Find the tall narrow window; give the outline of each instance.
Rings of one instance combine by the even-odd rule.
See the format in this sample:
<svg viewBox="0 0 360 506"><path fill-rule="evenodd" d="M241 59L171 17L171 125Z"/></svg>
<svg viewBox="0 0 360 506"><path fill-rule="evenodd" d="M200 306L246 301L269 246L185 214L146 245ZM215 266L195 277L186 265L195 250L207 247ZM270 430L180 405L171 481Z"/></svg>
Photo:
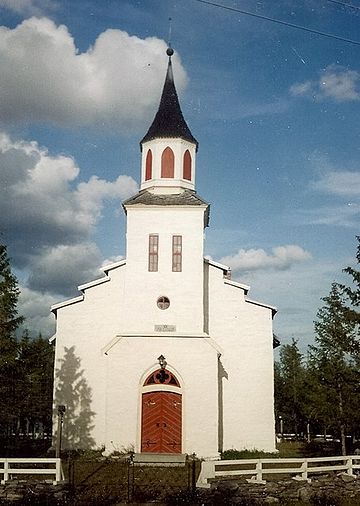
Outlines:
<svg viewBox="0 0 360 506"><path fill-rule="evenodd" d="M172 271L175 272L181 272L182 270L182 236L178 235L174 235L172 239Z"/></svg>
<svg viewBox="0 0 360 506"><path fill-rule="evenodd" d="M183 161L183 179L185 179L191 181L192 160L191 157L189 150L186 150L184 154Z"/></svg>
<svg viewBox="0 0 360 506"><path fill-rule="evenodd" d="M152 235L149 235L149 250L148 267L148 271L153 272L157 272L158 270L158 247L159 239L158 235L154 234L150 234Z"/></svg>
<svg viewBox="0 0 360 506"><path fill-rule="evenodd" d="M150 148L147 153L146 159L145 174L145 179L146 181L151 179L152 177L152 152Z"/></svg>
<svg viewBox="0 0 360 506"><path fill-rule="evenodd" d="M174 178L174 154L171 148L167 147L163 152L161 158L161 177L164 178Z"/></svg>

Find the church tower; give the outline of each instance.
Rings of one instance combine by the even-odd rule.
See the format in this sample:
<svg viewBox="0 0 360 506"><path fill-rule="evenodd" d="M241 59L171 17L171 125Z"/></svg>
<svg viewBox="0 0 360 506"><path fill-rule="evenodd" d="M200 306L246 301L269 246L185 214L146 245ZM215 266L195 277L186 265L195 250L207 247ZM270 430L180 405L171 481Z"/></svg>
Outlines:
<svg viewBox="0 0 360 506"><path fill-rule="evenodd" d="M140 192L123 203L127 217L127 265L131 276L126 282L126 292L132 294L127 304L127 309L129 332L160 332L171 329L172 334L201 334L204 330L203 299L203 229L208 225L209 205L196 194L195 187L196 155L198 144L183 117L174 82L171 57L173 53L172 48L167 48L167 54L169 58L166 76L159 107L152 124L140 143L141 151L141 181ZM143 318L137 318L140 306Z"/></svg>

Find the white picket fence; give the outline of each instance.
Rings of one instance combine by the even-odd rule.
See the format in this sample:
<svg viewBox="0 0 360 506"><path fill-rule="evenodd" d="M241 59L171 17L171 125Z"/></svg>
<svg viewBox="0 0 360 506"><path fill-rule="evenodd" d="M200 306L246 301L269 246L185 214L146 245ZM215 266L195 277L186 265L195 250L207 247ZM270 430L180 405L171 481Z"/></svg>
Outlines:
<svg viewBox="0 0 360 506"><path fill-rule="evenodd" d="M58 458L0 458L0 478L2 474L1 484L5 484L10 479L18 475L53 475L53 484L57 484L63 480L64 476L61 464L61 460Z"/></svg>
<svg viewBox="0 0 360 506"><path fill-rule="evenodd" d="M248 476L251 482L260 483L265 483L264 477L271 475L295 475L297 479L308 480L309 474L335 472L345 472L350 475L354 475L354 470L360 469L360 455L352 455L348 456L321 457L309 458L290 458L256 459L226 460L220 461L206 461L202 462L201 471L197 483L197 487L204 488L209 488L212 480L227 478L234 478Z"/></svg>

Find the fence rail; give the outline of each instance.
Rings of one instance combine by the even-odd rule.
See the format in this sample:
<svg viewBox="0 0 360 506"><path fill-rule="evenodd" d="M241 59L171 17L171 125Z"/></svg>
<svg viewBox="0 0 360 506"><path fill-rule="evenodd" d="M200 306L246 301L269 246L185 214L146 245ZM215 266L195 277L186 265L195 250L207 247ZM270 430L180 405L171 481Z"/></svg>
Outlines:
<svg viewBox="0 0 360 506"><path fill-rule="evenodd" d="M56 484L63 480L64 477L60 458L0 458L0 477L2 474L1 484L4 484L15 475L54 475L53 483ZM41 463L42 467L38 467ZM47 467L43 467L46 463Z"/></svg>
<svg viewBox="0 0 360 506"><path fill-rule="evenodd" d="M318 473L323 473L331 471L343 471L350 475L354 475L354 470L360 469L360 455L351 455L349 456L319 457L309 458L248 459L216 461L208 461L202 462L201 471L197 481L197 487L204 488L210 488L210 482L220 478L250 476L251 482L264 483L264 475L296 475L297 479L307 480L309 474Z"/></svg>

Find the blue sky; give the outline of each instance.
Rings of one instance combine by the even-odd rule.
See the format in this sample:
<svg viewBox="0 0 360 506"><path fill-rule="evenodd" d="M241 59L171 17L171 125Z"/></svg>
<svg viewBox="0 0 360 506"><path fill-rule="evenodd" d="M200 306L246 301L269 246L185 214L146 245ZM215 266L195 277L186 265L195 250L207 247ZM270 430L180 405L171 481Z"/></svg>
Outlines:
<svg viewBox="0 0 360 506"><path fill-rule="evenodd" d="M328 294L332 281L344 279L340 269L354 262L360 210L360 36L360 0L349 0L342 5L328 0L283 1L223 0L225 5L359 42L352 44L191 0L112 0L0 0L0 229L22 289L20 308L31 330L51 336L54 325L48 309L52 303L76 295L76 286L99 276L99 265L125 255L125 223L120 202L137 191L140 162L139 142L155 115L165 75L169 16L172 20L172 35L174 74L184 116L200 144L197 159L197 192L211 204L210 228L206 230L205 254L232 267L234 279L251 285L250 297L279 307L273 326L284 344L296 338L303 350L313 338L313 322L322 297Z"/></svg>

